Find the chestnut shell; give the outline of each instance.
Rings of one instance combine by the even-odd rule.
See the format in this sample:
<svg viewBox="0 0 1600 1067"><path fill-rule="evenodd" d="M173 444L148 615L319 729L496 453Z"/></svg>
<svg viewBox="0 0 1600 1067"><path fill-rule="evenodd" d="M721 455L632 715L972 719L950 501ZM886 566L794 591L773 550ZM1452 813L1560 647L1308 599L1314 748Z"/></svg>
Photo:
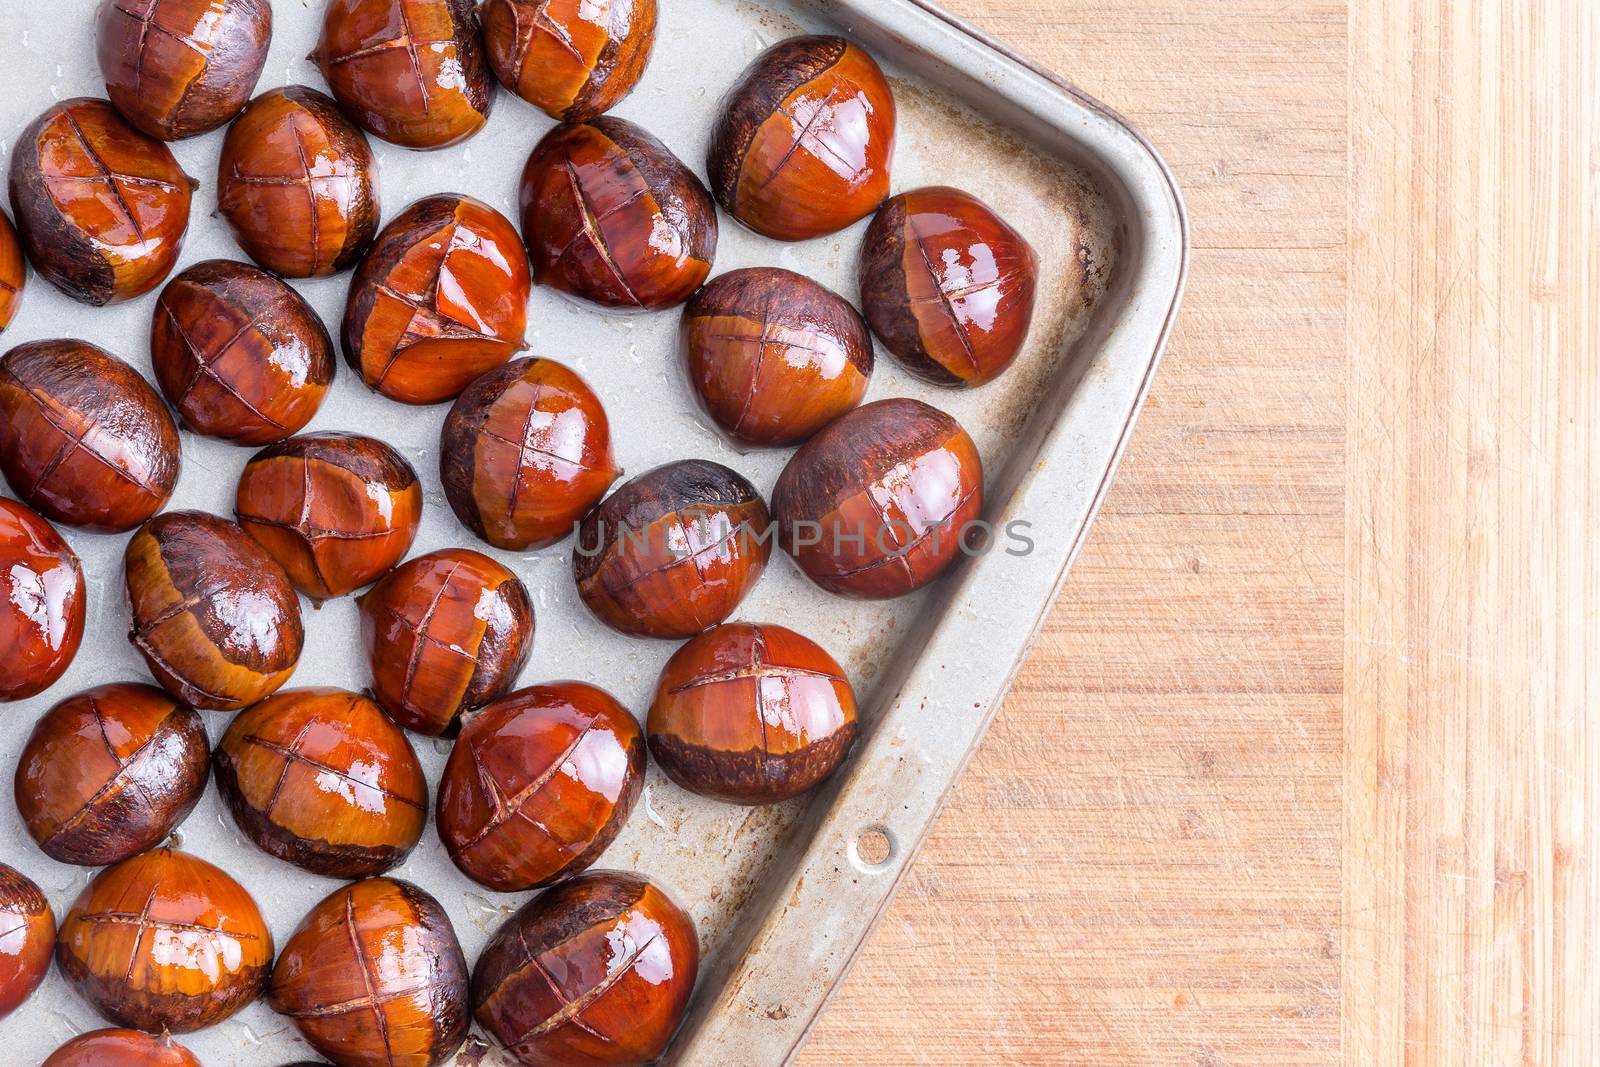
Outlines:
<svg viewBox="0 0 1600 1067"><path fill-rule="evenodd" d="M8 214L0 209L0 334L8 328L20 310L26 283L26 262L20 238Z"/></svg>
<svg viewBox="0 0 1600 1067"><path fill-rule="evenodd" d="M656 38L658 0L486 0L479 12L489 65L503 85L556 120L574 122L591 120L614 107L634 89L648 64Z"/></svg>
<svg viewBox="0 0 1600 1067"><path fill-rule="evenodd" d="M67 543L47 521L22 504L0 497L0 702L21 700L41 693L55 683L70 666L80 647L86 620L86 593L81 562Z"/></svg>
<svg viewBox="0 0 1600 1067"><path fill-rule="evenodd" d="M184 1047L174 1042L168 1034L158 1037L137 1030L123 1029L102 1029L77 1036L65 1043L46 1059L41 1067L202 1067L197 1058Z"/></svg>
<svg viewBox="0 0 1600 1067"><path fill-rule="evenodd" d="M0 1019L4 1019L30 997L47 975L55 946L56 926L53 912L46 897L35 882L8 865L0 862Z"/></svg>

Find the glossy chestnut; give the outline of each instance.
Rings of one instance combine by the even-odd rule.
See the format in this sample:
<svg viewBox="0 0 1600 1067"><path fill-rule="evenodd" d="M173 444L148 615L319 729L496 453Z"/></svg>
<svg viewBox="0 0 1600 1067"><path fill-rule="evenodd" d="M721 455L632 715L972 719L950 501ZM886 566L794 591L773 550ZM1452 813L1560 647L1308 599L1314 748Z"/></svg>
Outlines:
<svg viewBox="0 0 1600 1067"><path fill-rule="evenodd" d="M452 399L483 373L504 363L523 346L531 281L525 253L513 224L487 203L458 194L440 194L416 201L385 227L353 278L343 323L342 338L346 359L369 386L393 399L412 404L430 404Z"/></svg>
<svg viewBox="0 0 1600 1067"><path fill-rule="evenodd" d="M191 1032L222 1021L257 999L266 984L273 955L273 939L252 896L226 873L207 861L183 852L164 848L146 852L104 870L84 889L61 924L56 960L67 980L104 1016L116 1024L151 1031Z"/></svg>
<svg viewBox="0 0 1600 1067"><path fill-rule="evenodd" d="M973 441L953 417L920 401L898 398L868 404L835 421L793 455L774 488L773 505L782 544L805 574L821 587L836 594L865 599L884 599L904 595L937 579L956 562L970 533L969 525L981 517L983 497L982 463Z"/></svg>
<svg viewBox="0 0 1600 1067"><path fill-rule="evenodd" d="M571 535L576 523L596 505L621 472L614 458L608 419L598 397L581 377L561 363L545 359L518 359L479 378L457 400L444 423L440 446L441 478L446 495L459 520L482 539L499 548L517 551L547 547Z"/></svg>
<svg viewBox="0 0 1600 1067"><path fill-rule="evenodd" d="M121 1029L102 1029L77 1036L60 1047L45 1061L42 1067L202 1067L197 1058L168 1035L157 1037L137 1030Z"/></svg>
<svg viewBox="0 0 1600 1067"><path fill-rule="evenodd" d="M531 652L534 624L533 609L525 585L510 571L485 555L466 549L450 549L418 557L393 570L360 598L363 640L373 678L372 692L388 714L406 728L434 736L454 734L462 713L499 697L510 690Z"/></svg>
<svg viewBox="0 0 1600 1067"><path fill-rule="evenodd" d="M102 0L97 21L97 54L109 99L130 123L149 136L170 142L221 127L246 105L264 68L272 32L271 0Z"/></svg>
<svg viewBox="0 0 1600 1067"><path fill-rule="evenodd" d="M376 877L340 888L313 908L285 946L273 973L269 1002L274 1010L288 1017L313 1048L342 1067L432 1067L447 1061L464 1040L468 1029L468 974L465 959L449 920L439 902L414 884Z"/></svg>
<svg viewBox="0 0 1600 1067"><path fill-rule="evenodd" d="M489 65L502 85L559 121L584 122L608 111L634 90L649 61L656 37L658 0L487 0L479 12Z"/></svg>
<svg viewBox="0 0 1600 1067"><path fill-rule="evenodd" d="M758 581L771 555L770 518L762 497L747 479L728 468L710 461L690 460L666 464L627 482L582 521L573 558L575 578L581 598L598 619L624 634L665 638L693 636L726 620Z"/></svg>
<svg viewBox="0 0 1600 1067"><path fill-rule="evenodd" d="M244 468L236 493L235 512L239 525L272 555L298 590L319 601L344 595L376 580L400 562L416 537L424 502L416 472L398 451L381 441L353 434L330 432L294 437L259 451Z"/></svg>
<svg viewBox="0 0 1600 1067"><path fill-rule="evenodd" d="M274 276L247 264L213 259L188 268L166 285L158 300L151 327L152 362L159 387L193 432L253 447L274 443L299 431L315 416L335 375L336 366L331 339L317 312L292 288Z"/></svg>
<svg viewBox="0 0 1600 1067"><path fill-rule="evenodd" d="M472 1005L476 1020L521 1065L536 1067L581 1063L595 1067L638 1067L661 1055L678 1027L696 981L699 961L698 937L692 919L658 887L633 874L598 872L581 876L533 899L506 921L481 954L472 975Z"/></svg>
<svg viewBox="0 0 1600 1067"><path fill-rule="evenodd" d="M318 875L353 880L380 873L402 862L422 836L429 798L422 768L404 732L365 696L333 688L311 688L281 692L237 715L216 748L215 769L218 786L240 830L265 852Z"/></svg>
<svg viewBox="0 0 1600 1067"><path fill-rule="evenodd" d="M874 365L873 345L864 320L846 300L808 278L776 267L737 270L713 279L686 305L681 326L681 347L690 385L708 415L736 443L756 447L779 447L801 443L831 421L859 404L868 389Z"/></svg>
<svg viewBox="0 0 1600 1067"><path fill-rule="evenodd" d="M81 562L65 541L47 521L20 503L0 498L0 702L15 701L36 695L53 685L71 664L81 644L86 618L86 596Z"/></svg>
<svg viewBox="0 0 1600 1067"><path fill-rule="evenodd" d="M158 688L140 684L114 683L87 690L56 704L38 720L21 753L14 779L15 801L26 828L43 852L60 862L88 866L113 864L160 844L188 815L203 794L210 768L209 740L199 715Z"/></svg>
<svg viewBox="0 0 1600 1067"><path fill-rule="evenodd" d="M23 131L12 154L9 183L11 204L27 255L39 273L75 300L97 306L137 297L157 287L175 265L188 227L193 181L183 172L167 145L134 129L107 101L76 97L54 105Z"/></svg>
<svg viewBox="0 0 1600 1067"><path fill-rule="evenodd" d="M129 637L159 683L185 703L201 709L234 710L259 701L281 687L293 671L305 640L298 600L284 571L263 548L236 524L200 511L177 511L155 517L130 540L124 556L125 578L133 616Z"/></svg>
<svg viewBox="0 0 1600 1067"><path fill-rule="evenodd" d="M4 332L15 318L20 308L26 284L26 262L19 236L8 214L0 209L0 333Z"/></svg>
<svg viewBox="0 0 1600 1067"><path fill-rule="evenodd" d="M896 109L892 91L878 63L861 47L836 36L801 36L782 41L758 57L728 94L711 138L708 168L712 189L722 207L747 227L777 240L798 241L834 233L873 213L888 195L896 129Z"/></svg>
<svg viewBox="0 0 1600 1067"><path fill-rule="evenodd" d="M8 865L0 863L0 1020L5 1018L31 996L47 975L55 946L56 928L53 912L45 896L36 883Z"/></svg>
<svg viewBox="0 0 1600 1067"><path fill-rule="evenodd" d="M683 303L707 279L714 260L718 235L715 206L699 179L662 143L636 124L605 116L587 123L557 126L535 147L523 171L520 190L523 231L536 282L608 308L635 310L660 310Z"/></svg>
<svg viewBox="0 0 1600 1067"><path fill-rule="evenodd" d="M242 249L259 265L285 277L300 278L333 275L357 263L377 231L380 212L375 163L366 139L325 94L303 86L289 86L258 95L231 125L224 142L218 168L218 202Z"/></svg>
<svg viewBox="0 0 1600 1067"><path fill-rule="evenodd" d="M582 872L594 863L623 827L642 790L646 759L645 740L632 714L605 691L579 682L556 682L520 690L479 710L465 724L441 777L436 814L439 835L456 866L471 879L499 892L514 892L551 885Z"/></svg>

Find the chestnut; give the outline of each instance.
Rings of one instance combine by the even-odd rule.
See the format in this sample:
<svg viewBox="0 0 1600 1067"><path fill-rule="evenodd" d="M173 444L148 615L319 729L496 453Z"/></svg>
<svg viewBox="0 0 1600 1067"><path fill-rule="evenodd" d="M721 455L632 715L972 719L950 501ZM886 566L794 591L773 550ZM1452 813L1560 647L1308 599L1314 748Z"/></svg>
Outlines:
<svg viewBox="0 0 1600 1067"><path fill-rule="evenodd" d="M486 0L479 13L490 67L503 85L556 120L581 123L607 112L634 90L647 65L656 40L657 0L615 0L602 4L540 0Z"/></svg>
<svg viewBox="0 0 1600 1067"><path fill-rule="evenodd" d="M760 494L748 480L725 466L704 460L686 460L660 466L626 483L582 521L573 560L575 577L582 600L599 620L625 634L666 638L690 637L728 619L764 572L771 553L770 517Z"/></svg>
<svg viewBox="0 0 1600 1067"><path fill-rule="evenodd" d="M77 1036L63 1045L44 1061L43 1067L202 1067L197 1058L168 1035L154 1036L137 1030L119 1029L102 1029Z"/></svg>
<svg viewBox="0 0 1600 1067"><path fill-rule="evenodd" d="M440 780L436 817L439 835L456 866L476 882L499 892L514 892L547 886L577 874L591 866L623 827L642 790L646 759L645 740L633 715L607 692L580 682L559 682L523 689L482 708L465 723Z"/></svg>
<svg viewBox="0 0 1600 1067"><path fill-rule="evenodd" d="M234 710L262 700L283 685L297 664L304 638L299 603L284 571L263 548L236 524L203 512L179 511L156 516L130 540L124 556L125 578L132 614L130 639L159 683L187 704L201 709Z"/></svg>
<svg viewBox="0 0 1600 1067"><path fill-rule="evenodd" d="M684 302L708 277L715 256L718 234L715 206L699 179L656 138L635 124L610 116L581 124L564 124L550 131L531 153L521 177L520 196L524 235L536 282L608 308L658 311Z"/></svg>
<svg viewBox="0 0 1600 1067"><path fill-rule="evenodd" d="M14 319L20 308L26 281L26 262L18 234L9 216L0 209L0 333L4 332Z"/></svg>
<svg viewBox="0 0 1600 1067"><path fill-rule="evenodd" d="M227 1019L257 998L265 986L273 955L273 938L252 896L231 877L213 864L184 852L163 848L137 855L104 870L84 889L61 924L56 959L65 977L102 1015L119 1025L151 1031L191 1032Z"/></svg>
<svg viewBox="0 0 1600 1067"><path fill-rule="evenodd" d="M347 360L369 386L392 399L413 404L430 404L452 399L481 374L508 361L523 345L531 281L525 253L513 224L491 206L475 198L444 193L416 201L385 227L353 277L341 337Z"/></svg>
<svg viewBox="0 0 1600 1067"><path fill-rule="evenodd" d="M710 141L708 171L717 202L741 223L761 234L778 240L798 241L834 233L873 213L888 195L896 129L896 107L890 85L875 60L858 45L836 36L799 36L778 43L755 60L727 95Z"/></svg>
<svg viewBox="0 0 1600 1067"><path fill-rule="evenodd" d="M279 441L301 430L315 416L335 375L336 366L331 339L317 312L293 289L275 276L243 263L211 259L188 268L166 285L158 300L151 327L152 362L159 387L193 432L253 448Z"/></svg>
<svg viewBox="0 0 1600 1067"><path fill-rule="evenodd" d="M6 1017L28 999L46 977L55 946L56 928L53 912L45 896L36 883L10 866L0 863L0 1019Z"/></svg>
<svg viewBox="0 0 1600 1067"><path fill-rule="evenodd" d="M696 981L699 962L698 939L693 920L657 886L633 874L598 872L580 876L533 899L505 922L480 955L472 976L472 1005L476 1020L518 1063L531 1067L578 1063L598 1067L635 1067L654 1060L664 1051L680 1023Z"/></svg>
<svg viewBox="0 0 1600 1067"><path fill-rule="evenodd" d="M419 557L393 570L360 598L363 640L373 677L372 692L385 711L403 726L420 733L437 736L454 734L461 714L509 692L531 651L535 617L526 587L510 570L479 552L453 548Z"/></svg>
<svg viewBox="0 0 1600 1067"><path fill-rule="evenodd" d="M921 401L899 398L870 403L840 418L800 448L782 472L772 495L782 545L814 583L835 594L865 599L885 599L907 594L939 578L960 556L970 525L981 516L983 497L982 463L973 441L953 417Z"/></svg>
<svg viewBox="0 0 1600 1067"><path fill-rule="evenodd" d="M858 405L868 389L874 365L873 345L864 320L846 300L808 278L776 267L732 271L709 282L686 306L681 325L681 346L690 385L708 415L736 443L756 447L779 447L801 443L834 419Z"/></svg>
<svg viewBox="0 0 1600 1067"><path fill-rule="evenodd" d="M291 936L273 970L269 1006L289 1018L315 1050L343 1067L434 1067L449 1060L465 1039L468 1027L468 973L465 959L447 915L436 899L412 883L375 877L340 888L316 905Z"/></svg>
<svg viewBox="0 0 1600 1067"><path fill-rule="evenodd" d="M264 67L272 33L271 0L102 0L97 22L97 52L109 99L130 123L149 136L170 142L219 128L234 117L247 103Z"/></svg>
<svg viewBox="0 0 1600 1067"><path fill-rule="evenodd" d="M398 451L381 441L353 434L330 432L294 437L259 451L245 467L237 487L235 508L238 524L271 554L297 589L317 601L345 595L383 576L403 558L416 536L424 502L416 472Z"/></svg>
<svg viewBox="0 0 1600 1067"><path fill-rule="evenodd" d="M135 130L107 101L76 97L54 105L23 131L12 154L9 182L11 204L27 255L41 275L73 299L95 306L131 299L157 287L176 263L188 226L194 181L183 172L168 146Z"/></svg>
<svg viewBox="0 0 1600 1067"><path fill-rule="evenodd" d="M340 106L363 128L386 141L412 149L435 149L455 144L476 134L488 119L496 88L486 63L473 0L329 0L325 9L321 42L313 55Z"/></svg>
<svg viewBox="0 0 1600 1067"><path fill-rule="evenodd" d="M92 688L56 704L37 721L21 753L14 781L15 802L29 833L44 852L59 862L88 866L107 866L158 845L184 820L202 796L210 769L209 740L199 715L158 688L140 684L116 683Z"/></svg>
<svg viewBox="0 0 1600 1067"><path fill-rule="evenodd" d="M0 497L0 701L15 701L34 696L50 687L62 676L77 654L86 625L85 586L81 562L62 537L46 520L21 504Z"/></svg>
<svg viewBox="0 0 1600 1067"><path fill-rule="evenodd" d="M218 171L218 204L243 250L259 265L285 277L302 278L332 275L355 265L377 232L380 209L374 160L365 136L342 115L330 97L299 85L267 91L254 99L230 126L223 144Z"/></svg>
<svg viewBox="0 0 1600 1067"><path fill-rule="evenodd" d="M499 548L518 551L548 547L572 534L575 524L596 505L621 472L614 459L608 419L598 397L578 374L553 360L523 358L483 375L458 398L443 425L440 448L441 478L445 493L459 520L482 539Z"/></svg>

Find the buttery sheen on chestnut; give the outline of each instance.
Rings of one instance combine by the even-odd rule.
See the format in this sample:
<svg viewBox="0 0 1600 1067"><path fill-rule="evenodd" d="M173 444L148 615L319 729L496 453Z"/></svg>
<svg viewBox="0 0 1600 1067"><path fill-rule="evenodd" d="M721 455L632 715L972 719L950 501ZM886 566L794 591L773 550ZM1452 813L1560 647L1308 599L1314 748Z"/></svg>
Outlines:
<svg viewBox="0 0 1600 1067"><path fill-rule="evenodd" d="M85 586L80 560L59 533L44 519L22 504L0 497L0 702L18 701L38 694L53 685L69 667L81 644L86 619Z"/></svg>
<svg viewBox="0 0 1600 1067"><path fill-rule="evenodd" d="M45 896L36 883L10 866L0 862L0 1021L14 1011L30 997L47 975L55 946L56 928L53 912Z"/></svg>
<svg viewBox="0 0 1600 1067"><path fill-rule="evenodd" d="M157 1037L138 1030L124 1029L103 1029L76 1036L58 1048L41 1067L202 1067L195 1056L168 1035Z"/></svg>
<svg viewBox="0 0 1600 1067"><path fill-rule="evenodd" d="M559 121L585 122L613 108L635 88L648 63L656 38L658 0L486 0L479 12L490 67L504 86Z"/></svg>
<svg viewBox="0 0 1600 1067"><path fill-rule="evenodd" d="M8 328L20 309L26 282L26 262L19 236L9 216L4 210L0 210L0 335Z"/></svg>

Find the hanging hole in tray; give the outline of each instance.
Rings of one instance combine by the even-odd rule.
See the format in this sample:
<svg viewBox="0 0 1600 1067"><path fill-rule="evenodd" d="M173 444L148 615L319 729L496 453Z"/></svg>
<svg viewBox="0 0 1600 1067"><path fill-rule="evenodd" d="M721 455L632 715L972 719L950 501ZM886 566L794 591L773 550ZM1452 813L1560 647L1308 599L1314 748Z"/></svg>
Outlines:
<svg viewBox="0 0 1600 1067"><path fill-rule="evenodd" d="M895 857L896 849L893 834L884 826L872 826L862 830L850 844L851 859L855 866L867 873L877 873L887 868Z"/></svg>

